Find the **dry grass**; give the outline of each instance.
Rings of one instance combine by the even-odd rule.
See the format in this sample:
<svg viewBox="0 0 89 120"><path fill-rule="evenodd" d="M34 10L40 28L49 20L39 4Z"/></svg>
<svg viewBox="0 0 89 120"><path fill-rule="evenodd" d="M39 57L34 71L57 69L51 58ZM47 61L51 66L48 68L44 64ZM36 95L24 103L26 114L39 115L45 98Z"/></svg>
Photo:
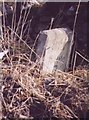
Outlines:
<svg viewBox="0 0 89 120"><path fill-rule="evenodd" d="M43 110L44 114L40 113L39 117L45 117L45 113L47 117L48 112L49 114L49 116L56 116L60 118L68 118L66 119L73 118L80 118L81 111L84 114L86 114L89 108L89 100L88 87L89 81L85 78L87 78L87 70L76 70L74 75L68 73L64 73L60 71L55 73L46 75L42 74L38 67L39 66L34 66L34 64L26 65L20 63L18 64L12 63L14 64L10 66L4 65L3 70L4 80L3 91L2 91L4 96L6 93L7 95L6 99L3 95L3 102L6 112L13 112L15 117L16 113L19 117L22 115L24 115L24 117L28 117L28 118L33 116L34 118L34 115L31 116L30 112L27 116L27 114L26 110L29 112L31 105L35 103L36 102L41 105L41 103L44 103L45 109ZM19 84L19 87L15 88L15 83L18 87ZM8 91L5 93L6 89ZM23 110L24 112L24 113L22 112ZM18 100L18 104L17 102ZM80 114L79 112L80 110Z"/></svg>
<svg viewBox="0 0 89 120"><path fill-rule="evenodd" d="M9 54L2 60L2 67L3 79L2 92L3 112L3 118L30 118L30 119L34 117L38 118L38 117L42 119L42 118L55 116L56 117L67 120L73 118L81 119L80 118L82 113L82 117L86 118L87 112L88 110L89 112L89 81L87 78L87 72L88 70L84 68L80 69L80 68L75 71L68 73L60 71L55 72L51 74L44 74L40 69L39 63L33 62L31 60L32 51L38 58L39 56L35 53L34 49L34 45L30 46L23 40L23 36L22 36L24 31L23 26L20 26L20 22L24 25L23 23L26 22L26 13L23 17L23 21L19 21L17 27L14 25L14 19L12 24L12 28L3 26L5 31L4 32L4 37L1 42L2 46L2 50L6 49L10 50ZM18 33L19 27L21 27L21 31L19 36ZM13 15L13 20L15 16L16 15ZM30 12L29 10L28 13ZM10 31L11 33L8 32Z"/></svg>

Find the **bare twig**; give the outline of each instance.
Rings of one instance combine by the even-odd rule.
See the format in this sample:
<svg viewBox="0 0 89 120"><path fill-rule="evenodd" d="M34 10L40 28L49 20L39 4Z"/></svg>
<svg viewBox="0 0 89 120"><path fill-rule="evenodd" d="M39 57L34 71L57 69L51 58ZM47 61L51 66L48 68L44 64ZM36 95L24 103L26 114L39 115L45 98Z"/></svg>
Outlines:
<svg viewBox="0 0 89 120"><path fill-rule="evenodd" d="M89 63L89 60L87 59L77 51L74 52L77 54L83 59L87 62Z"/></svg>
<svg viewBox="0 0 89 120"><path fill-rule="evenodd" d="M74 21L73 30L71 41L70 45L71 45L69 49L70 52L72 49L72 47L74 43L74 37L76 25L78 13L79 11L81 0L79 0L79 1L76 12ZM68 58L68 62L66 63L69 63L70 58L69 56ZM71 52L70 54L67 54L70 56Z"/></svg>

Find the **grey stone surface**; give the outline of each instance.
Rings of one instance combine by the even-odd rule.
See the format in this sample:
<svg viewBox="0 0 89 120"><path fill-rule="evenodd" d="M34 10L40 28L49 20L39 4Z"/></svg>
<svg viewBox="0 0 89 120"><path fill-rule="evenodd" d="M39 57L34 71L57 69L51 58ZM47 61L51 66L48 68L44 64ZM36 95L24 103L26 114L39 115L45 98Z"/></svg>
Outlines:
<svg viewBox="0 0 89 120"><path fill-rule="evenodd" d="M40 57L40 59L38 60L40 63L42 67L42 70L47 73L51 73L53 71L58 69L59 70L64 71L68 69L69 62L70 52L71 52L70 49L72 47L71 44L72 31L69 30L65 28L57 28L59 29L55 28L57 29L48 30L44 30L44 31L40 33L38 40L38 43L36 51L37 53Z"/></svg>

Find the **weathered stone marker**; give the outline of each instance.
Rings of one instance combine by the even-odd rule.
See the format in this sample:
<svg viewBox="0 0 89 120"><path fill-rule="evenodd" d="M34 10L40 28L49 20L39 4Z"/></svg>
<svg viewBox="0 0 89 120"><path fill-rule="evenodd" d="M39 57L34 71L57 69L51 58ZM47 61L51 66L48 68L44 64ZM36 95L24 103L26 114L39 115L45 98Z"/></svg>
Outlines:
<svg viewBox="0 0 89 120"><path fill-rule="evenodd" d="M42 67L42 70L47 73L51 73L53 71L59 69L57 70L66 71L68 69L70 56L72 45L71 43L72 31L68 30L70 29L62 28L55 28L57 29L46 30L41 32L38 39L38 43L36 51L37 53L40 57L39 61Z"/></svg>

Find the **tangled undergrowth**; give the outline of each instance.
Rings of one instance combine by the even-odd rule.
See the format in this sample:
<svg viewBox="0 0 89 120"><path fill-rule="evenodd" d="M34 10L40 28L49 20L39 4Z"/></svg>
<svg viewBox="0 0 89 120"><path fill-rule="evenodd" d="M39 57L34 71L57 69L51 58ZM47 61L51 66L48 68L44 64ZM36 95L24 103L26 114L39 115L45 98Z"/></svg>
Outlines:
<svg viewBox="0 0 89 120"><path fill-rule="evenodd" d="M9 53L3 58L1 67L3 76L2 92L1 97L2 97L3 111L3 119L9 120L10 119L12 120L13 118L17 119L21 118L22 119L30 119L39 118L39 120L41 120L45 118L50 118L55 117L62 120L69 120L73 118L80 120L81 118L86 120L89 116L89 84L88 71L89 71L87 67L80 67L75 69L77 70L69 72L56 71L51 74L46 74L41 71L39 64L31 61L32 52L34 52L34 45L32 45L32 40L28 40L30 41L29 45L24 39L23 41L22 37L23 36L18 36L17 32L9 28L4 29L6 30L4 34L4 39L0 40L0 45L2 45L2 50L8 49ZM22 30L23 32L23 28L22 26ZM24 19L23 22L24 24ZM22 31L21 34L22 35Z"/></svg>
<svg viewBox="0 0 89 120"><path fill-rule="evenodd" d="M16 56L14 53L15 56L11 55L7 55L8 57L7 62L5 62L5 58L2 63L3 81L2 91L3 109L3 118L7 119L11 119L16 118L14 119L20 118L29 119L38 118L41 120L44 118L49 118L56 117L61 119L66 120L73 118L79 119L82 118L86 119L88 117L89 109L89 80L87 77L88 69L79 67L75 71L73 75L72 71L68 73L60 71L53 72L52 74L44 74L40 69L39 65L35 62L31 62L25 54L18 55L18 52Z"/></svg>
<svg viewBox="0 0 89 120"><path fill-rule="evenodd" d="M74 75L68 73L58 72L51 74L47 75L43 75L39 69L35 66L34 68L32 65L25 65L21 64L17 65L18 64L13 64L13 66L10 66L4 65L3 70L3 80L4 78L2 89L3 104L3 108L4 118L32 118L30 117L41 118L50 117L54 116L60 118L66 119L75 118L84 118L88 117L86 116L89 110L89 80L85 79L87 78L87 70L77 70ZM77 75L81 74L80 75L80 76Z"/></svg>

